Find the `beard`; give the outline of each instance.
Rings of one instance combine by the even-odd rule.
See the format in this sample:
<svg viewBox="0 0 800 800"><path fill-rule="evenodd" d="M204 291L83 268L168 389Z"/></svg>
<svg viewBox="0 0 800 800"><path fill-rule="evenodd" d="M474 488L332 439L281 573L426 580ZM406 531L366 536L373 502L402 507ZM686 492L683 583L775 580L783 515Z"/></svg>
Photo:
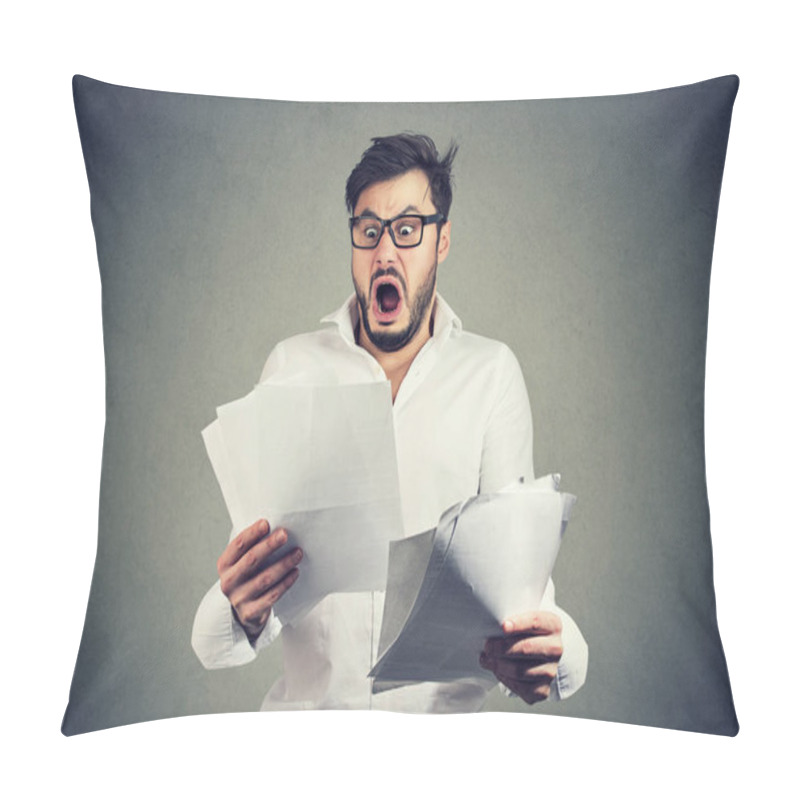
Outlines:
<svg viewBox="0 0 800 800"><path fill-rule="evenodd" d="M384 352L396 352L406 346L416 335L421 327L432 301L435 289L438 263L438 259L435 259L423 283L412 297L408 297L407 287L403 279L394 268L379 270L372 276L369 289L369 295L365 295L358 285L354 286L361 313L361 322L364 332L375 347ZM402 330L392 331L371 328L369 320L370 297L375 280L386 275L391 275L396 278L402 288L404 302L409 310L409 322Z"/></svg>

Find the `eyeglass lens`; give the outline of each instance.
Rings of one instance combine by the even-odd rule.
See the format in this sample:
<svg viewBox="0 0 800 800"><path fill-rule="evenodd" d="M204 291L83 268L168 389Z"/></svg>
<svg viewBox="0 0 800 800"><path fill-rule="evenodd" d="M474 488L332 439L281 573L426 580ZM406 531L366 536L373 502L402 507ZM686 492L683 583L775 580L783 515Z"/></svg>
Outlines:
<svg viewBox="0 0 800 800"><path fill-rule="evenodd" d="M417 216L407 216L391 221L390 230L394 243L400 247L410 247L418 245L422 239L423 221ZM353 234L353 241L356 246L371 248L377 246L383 232L384 223L380 220L372 218L362 218L355 221L352 228Z"/></svg>

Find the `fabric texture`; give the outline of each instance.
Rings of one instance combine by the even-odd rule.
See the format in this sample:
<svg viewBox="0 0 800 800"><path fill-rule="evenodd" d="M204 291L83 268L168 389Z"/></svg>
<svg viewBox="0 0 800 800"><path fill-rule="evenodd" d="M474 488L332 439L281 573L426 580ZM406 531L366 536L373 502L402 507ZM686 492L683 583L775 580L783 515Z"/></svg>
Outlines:
<svg viewBox="0 0 800 800"><path fill-rule="evenodd" d="M585 685L566 700L530 707L493 689L485 699L484 710L581 717L728 735L739 730L716 616L704 445L704 375L711 262L728 137L738 80L734 75L635 95L473 103L300 103L188 95L121 87L78 76L73 81L78 130L85 161L101 282L106 376L106 415L95 570L63 730L67 735L171 716L257 709L284 669L280 640L235 669L206 670L191 649L190 633L198 605L210 587L231 525L199 432L214 418L216 406L246 394L274 345L316 328L320 315L352 290L344 182L372 137L404 131L426 133L443 152L456 139L450 253L439 271L437 288L458 312L466 330L505 344L515 356L532 402L536 471L562 473L562 489L578 497L553 573L559 604L578 621L592 656ZM418 396L412 376L398 403L399 426ZM406 509L409 529L429 520L434 511ZM503 465L494 465L484 479L499 482Z"/></svg>
<svg viewBox="0 0 800 800"><path fill-rule="evenodd" d="M518 478L532 480L533 431L527 391L517 360L505 345L464 332L460 321L441 296L436 301L433 336L418 354L402 384L393 407L405 535L409 536L435 527L443 510L476 493L497 491ZM381 591L329 596L298 624L283 630L284 675L273 685L262 705L263 711L293 708L370 708L422 712L459 712L479 710L496 681L488 672L486 682L416 685L373 695L367 674L377 661L384 595ZM271 354L262 373L262 381L291 381L301 375L306 382L342 384L386 380L381 367L370 354L355 343L356 307L354 295L337 312L323 319L330 327L280 343ZM250 661L281 632L280 624L274 615L252 647L217 582L203 599L195 619L192 642L200 661L210 668L237 666ZM585 682L588 648L573 619L556 605L551 580L543 606L561 615L565 652L551 690L556 698L570 696Z"/></svg>

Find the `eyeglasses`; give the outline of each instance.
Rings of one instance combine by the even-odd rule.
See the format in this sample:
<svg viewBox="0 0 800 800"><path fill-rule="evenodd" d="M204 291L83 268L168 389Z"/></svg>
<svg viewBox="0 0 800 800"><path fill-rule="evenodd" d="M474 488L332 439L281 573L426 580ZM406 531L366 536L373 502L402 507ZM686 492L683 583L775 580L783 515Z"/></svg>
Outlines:
<svg viewBox="0 0 800 800"><path fill-rule="evenodd" d="M445 217L440 213L429 215L402 215L386 220L381 219L374 216L357 216L349 219L353 247L360 249L375 249L383 236L384 229L388 228L390 236L395 246L399 248L412 248L418 246L422 241L424 227L429 224L443 222Z"/></svg>

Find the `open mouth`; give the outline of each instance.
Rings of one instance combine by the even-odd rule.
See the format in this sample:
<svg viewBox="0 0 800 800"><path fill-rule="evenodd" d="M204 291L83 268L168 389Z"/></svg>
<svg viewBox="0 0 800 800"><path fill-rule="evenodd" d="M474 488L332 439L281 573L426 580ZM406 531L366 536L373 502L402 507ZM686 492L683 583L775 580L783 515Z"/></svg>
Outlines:
<svg viewBox="0 0 800 800"><path fill-rule="evenodd" d="M401 288L397 281L389 276L378 280L373 287L373 310L376 320L382 324L388 324L394 321L400 314L402 310L402 295Z"/></svg>

